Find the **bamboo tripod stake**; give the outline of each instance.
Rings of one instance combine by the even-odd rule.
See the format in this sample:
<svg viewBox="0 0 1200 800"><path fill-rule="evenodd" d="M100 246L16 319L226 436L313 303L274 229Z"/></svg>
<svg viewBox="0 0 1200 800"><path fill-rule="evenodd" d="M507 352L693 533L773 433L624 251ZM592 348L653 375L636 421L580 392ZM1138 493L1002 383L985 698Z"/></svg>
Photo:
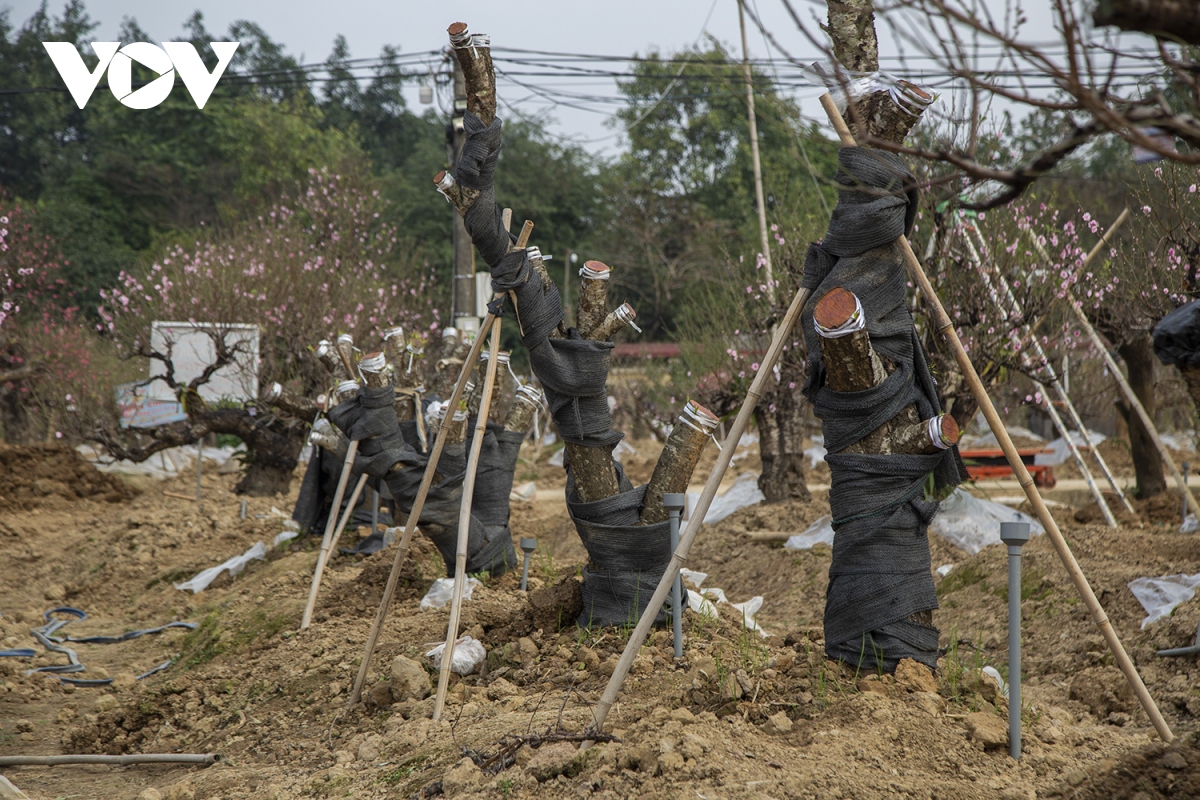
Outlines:
<svg viewBox="0 0 1200 800"><path fill-rule="evenodd" d="M302 617L300 630L305 630L310 626L316 598L330 545L341 508L341 504L359 445L359 441L351 441L348 445L342 471L330 511L330 516L324 533L307 604Z"/></svg>
<svg viewBox="0 0 1200 800"><path fill-rule="evenodd" d="M1185 479L1163 444L1156 427L1099 335L1087 319L1074 295L1067 289L1066 299L1077 319L1096 347L1129 403L1135 410L1146 431L1150 436L1164 464L1168 467L1180 491L1186 498L1191 509L1200 509ZM1110 237L1129 216L1130 211L1126 207L1086 257L1080 267L1086 267L1107 243ZM1048 264L1051 260L1044 249L1031 234L1035 246Z"/></svg>
<svg viewBox="0 0 1200 800"><path fill-rule="evenodd" d="M1020 484L1070 576L1112 652L1117 663L1162 740L1169 743L1174 736L1117 636L1103 608L1100 604L1033 481L958 337L953 325L905 236L901 236L897 241L909 270L924 294L933 316L936 330L948 339L957 362ZM843 146L851 147L857 144L829 95L825 94L819 99L838 133Z"/></svg>
<svg viewBox="0 0 1200 800"><path fill-rule="evenodd" d="M411 540L436 473L438 464L446 443L447 427L443 424L439 429L417 493L398 546L376 617L364 648L364 652L348 705L353 706L360 701L378 639L397 588L401 567L405 561L411 545ZM447 409L456 409L462 399L472 371L479 358L484 343L498 317L489 312L481 324L479 333L461 367L459 376L447 404ZM515 247L522 249L527 245L533 223L526 222ZM504 295L496 294L492 300L500 300Z"/></svg>
<svg viewBox="0 0 1200 800"><path fill-rule="evenodd" d="M320 586L323 580L323 574L328 564L330 554L334 551L342 533L349 523L369 476L363 474L359 478L347 504L330 536L323 539L306 607L303 616L301 630L306 629L311 623ZM331 515L336 513L336 509L331 509Z"/></svg>
<svg viewBox="0 0 1200 800"><path fill-rule="evenodd" d="M465 473L459 520L453 594L451 603L447 636L443 650L439 679L432 716L433 721L440 720L444 706L461 615L462 599L466 578L467 552L474 485L481 450L490 410L491 397L499 362L500 326L494 323L491 329L490 354L483 386L483 395L478 413Z"/></svg>

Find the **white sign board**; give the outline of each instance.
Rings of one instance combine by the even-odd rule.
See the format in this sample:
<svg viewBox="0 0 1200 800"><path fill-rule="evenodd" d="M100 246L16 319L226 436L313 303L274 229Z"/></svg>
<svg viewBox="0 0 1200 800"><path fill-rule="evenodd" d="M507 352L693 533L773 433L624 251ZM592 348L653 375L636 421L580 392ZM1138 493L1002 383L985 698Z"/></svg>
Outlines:
<svg viewBox="0 0 1200 800"><path fill-rule="evenodd" d="M151 346L154 351L169 355L173 366L175 380L183 385L202 374L205 368L216 362L216 351L213 335L223 336L227 347L239 349L234 362L221 367L199 389L200 397L209 403L222 400L253 401L258 397L259 331L257 325L177 322L156 322L151 326ZM163 381L153 381L149 386L149 396L155 399L174 400L174 394ZM158 359L150 359L150 377L163 376L166 372L166 366Z"/></svg>

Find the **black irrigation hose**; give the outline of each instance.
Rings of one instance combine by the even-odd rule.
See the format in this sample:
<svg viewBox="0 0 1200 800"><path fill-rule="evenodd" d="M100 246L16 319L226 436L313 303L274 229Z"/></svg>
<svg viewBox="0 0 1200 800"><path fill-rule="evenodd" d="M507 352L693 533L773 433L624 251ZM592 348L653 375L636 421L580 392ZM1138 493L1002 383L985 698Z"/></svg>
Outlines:
<svg viewBox="0 0 1200 800"><path fill-rule="evenodd" d="M31 634L49 651L66 655L70 663L63 665L51 665L27 670L26 675L41 673L62 675L87 671L86 667L81 663L75 650L65 646L65 643L112 644L136 639L149 634L155 634L173 628L192 630L198 627L197 623L177 621L155 628L132 631L117 636L94 636L77 638L68 636L54 637L55 633L74 621L69 619L53 619L52 615L57 613L70 615L77 620L86 620L88 615L82 610L70 607L57 607L44 612L45 625L31 630ZM84 679L60 677L61 682L81 687L100 687L110 685L114 679ZM0 657L32 658L38 654L32 647L0 651ZM135 678L139 680L167 669L172 662L168 660Z"/></svg>

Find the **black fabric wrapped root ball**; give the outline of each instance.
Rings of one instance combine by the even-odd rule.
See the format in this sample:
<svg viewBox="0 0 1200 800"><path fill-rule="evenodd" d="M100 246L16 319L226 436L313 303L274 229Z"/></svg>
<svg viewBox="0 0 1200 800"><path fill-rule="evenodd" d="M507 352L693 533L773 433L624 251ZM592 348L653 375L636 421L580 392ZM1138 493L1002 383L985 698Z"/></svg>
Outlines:
<svg viewBox="0 0 1200 800"><path fill-rule="evenodd" d="M377 389L366 388L330 411L329 419L350 437L362 440L355 468L385 481L396 508L407 516L411 511L429 459L418 451L419 441L416 421L397 422L394 410L394 391L390 386ZM468 533L467 573L488 572L496 576L515 568L518 563L509 526L509 497L522 435L505 432L500 426L489 425L481 450ZM460 446L457 455L447 446L437 467L444 480L430 487L418 524L423 534L432 540L442 556L449 576L455 576L459 519L465 476L465 459ZM389 471L397 462L404 464L399 470Z"/></svg>

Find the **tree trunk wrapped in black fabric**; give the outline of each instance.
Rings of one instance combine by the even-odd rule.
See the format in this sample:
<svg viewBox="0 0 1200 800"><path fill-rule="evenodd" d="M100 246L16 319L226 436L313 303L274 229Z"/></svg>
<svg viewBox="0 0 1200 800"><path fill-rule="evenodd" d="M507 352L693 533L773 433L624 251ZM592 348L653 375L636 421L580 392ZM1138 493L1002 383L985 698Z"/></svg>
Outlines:
<svg viewBox="0 0 1200 800"><path fill-rule="evenodd" d="M405 515L410 512L422 479L428 458L416 450L419 440L416 421L397 422L391 397L395 397L391 386L379 389L363 388L356 397L346 401L330 411L329 418L352 439L359 438L362 457L356 460L356 467L363 466L369 475L380 477L386 483L396 509ZM497 426L489 426L482 448L476 482L476 496L469 522L467 572L487 572L498 575L516 567L517 561L508 524L509 510L508 500L521 438L517 434L516 447L512 446L511 436ZM446 477L430 489L418 524L422 532L432 540L442 555L449 576L454 577L465 464L461 451L457 456L448 447L441 457L437 472ZM479 477L488 476L487 487L481 485ZM503 443L497 436L505 433ZM397 462L403 466L392 471Z"/></svg>
<svg viewBox="0 0 1200 800"><path fill-rule="evenodd" d="M331 506L344 461L344 452L340 457L313 444L312 452L291 517L298 525L303 534L315 533L320 536L326 527ZM361 498L349 525L370 525L372 517L365 496ZM349 500L349 491L343 498L342 511ZM380 516L385 522L391 519L387 516Z"/></svg>
<svg viewBox="0 0 1200 800"><path fill-rule="evenodd" d="M583 609L576 622L582 627L636 624L651 598L671 558L669 521L646 525L639 525L639 514L648 486L633 487L618 462L614 462L620 488L620 494L589 503L580 502L572 476L569 472L566 490L568 511L590 557L583 575ZM657 614L656 623L666 622L665 607Z"/></svg>
<svg viewBox="0 0 1200 800"><path fill-rule="evenodd" d="M524 345L528 349L531 366L543 387L559 436L566 442L587 447L614 447L623 436L612 429L606 386L612 342L584 339L574 327L562 332L562 300L555 284L545 281L532 266L525 251L509 252L516 239L505 230L495 199L492 177L501 146L501 120L486 126L471 112L465 114L466 139L456 172L457 182L481 193L463 218L467 229L491 271L493 290L508 293L513 299ZM639 618L670 558L668 523L638 526L638 513L645 495L645 486L634 489L614 461L620 488L619 494L591 503L579 503L574 488L572 467L568 460L568 506L591 561L584 575L584 611L578 620L581 625L621 625Z"/></svg>
<svg viewBox="0 0 1200 800"><path fill-rule="evenodd" d="M809 246L802 283L813 291L801 318L808 348L809 374L805 390L823 424L831 474L830 502L835 534L824 623L827 656L869 669L881 667L891 672L905 656L936 667L938 631L912 617L937 608L926 530L939 505L924 498L925 478L932 472L939 489L959 484L965 473L955 447L933 455L846 454L846 450L915 402L922 420L940 413L935 382L905 302L906 280L901 252L894 242L908 231L915 216L917 197L910 174L899 156L865 148L842 148L839 153L839 200L823 242ZM812 314L818 301L835 286L850 290L862 304L872 347L895 368L878 386L862 392L834 392L824 385L824 364Z"/></svg>

